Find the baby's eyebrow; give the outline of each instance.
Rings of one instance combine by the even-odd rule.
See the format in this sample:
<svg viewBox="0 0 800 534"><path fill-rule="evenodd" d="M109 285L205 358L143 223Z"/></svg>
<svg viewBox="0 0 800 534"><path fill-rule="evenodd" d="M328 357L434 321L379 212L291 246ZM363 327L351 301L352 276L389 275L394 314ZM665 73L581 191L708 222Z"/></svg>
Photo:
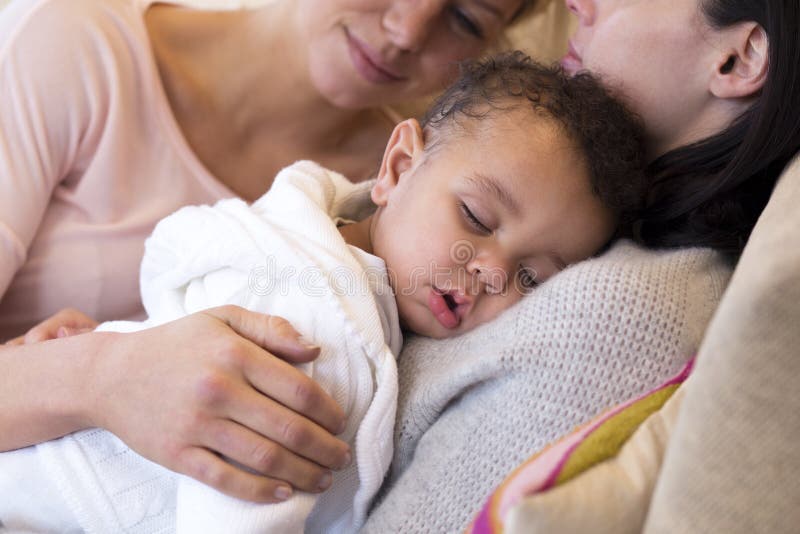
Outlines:
<svg viewBox="0 0 800 534"><path fill-rule="evenodd" d="M514 197L500 184L493 177L485 175L479 172L474 172L466 178L467 182L477 189L482 193L490 195L494 197L514 215L519 216L521 212L519 205Z"/></svg>

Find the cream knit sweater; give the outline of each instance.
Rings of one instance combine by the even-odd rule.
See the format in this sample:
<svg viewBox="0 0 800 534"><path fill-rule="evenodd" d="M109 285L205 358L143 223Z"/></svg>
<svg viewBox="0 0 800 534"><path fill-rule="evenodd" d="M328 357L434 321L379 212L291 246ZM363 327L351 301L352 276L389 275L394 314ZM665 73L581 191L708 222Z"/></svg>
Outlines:
<svg viewBox="0 0 800 534"><path fill-rule="evenodd" d="M657 252L647 251L622 241L602 257L571 267L493 322L458 338L442 341L410 336L399 359L400 394L395 434L395 452L391 472L362 532L373 533L458 532L464 529L492 489L525 458L602 410L652 388L676 372L698 348L698 344L729 277L730 270L711 250L699 249Z"/></svg>

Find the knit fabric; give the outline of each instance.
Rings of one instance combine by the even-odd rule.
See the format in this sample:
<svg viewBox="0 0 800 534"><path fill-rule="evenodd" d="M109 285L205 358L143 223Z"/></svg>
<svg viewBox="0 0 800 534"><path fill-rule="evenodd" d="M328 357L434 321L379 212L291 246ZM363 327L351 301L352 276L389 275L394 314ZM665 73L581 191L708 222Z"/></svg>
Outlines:
<svg viewBox="0 0 800 534"><path fill-rule="evenodd" d="M347 426L339 437L351 444L354 461L335 475L333 486L322 495L299 492L280 504L255 504L229 497L188 477L179 477L137 455L110 432L93 429L37 445L38 458L15 451L0 454L0 466L16 458L27 465L41 462L42 486L57 487L57 500L65 502L60 513L65 522L76 519L85 532L187 532L306 532L350 533L358 530L390 464L397 386L395 357L402 342L397 311L383 260L347 244L334 223L337 218L352 219L369 190L311 162L299 162L279 172L270 191L251 206L238 199L226 199L213 206L187 206L160 222L147 242L142 269L142 296L150 318L143 323L121 322L102 324L97 330L132 331L157 325L212 306L232 304L285 317L304 338L321 346L320 357L301 368L330 393L346 413ZM23 524L23 513L39 514L30 501L18 502L11 481L0 471L0 517L7 523ZM61 523L59 531L74 525Z"/></svg>
<svg viewBox="0 0 800 534"><path fill-rule="evenodd" d="M490 492L524 459L601 411L652 389L680 370L695 351L731 272L718 256L709 250L647 251L623 240L602 256L571 267L538 288L536 292L492 322L458 338L440 341L410 336L399 359L400 391L392 470L362 532L368 533L463 532Z"/></svg>
<svg viewBox="0 0 800 534"><path fill-rule="evenodd" d="M580 517L583 521L589 515L592 527L607 526L602 517L583 513L593 508L609 507L609 503L603 502L613 490L625 485L625 475L615 478L607 478L608 489L604 492L596 492L583 504L572 496L584 489L579 484L593 473L597 465L607 462L618 462L622 450L629 446L633 435L641 430L653 414L658 414L689 375L694 362L693 358L678 375L656 389L613 408L538 452L512 472L490 496L468 530L469 534L516 534L513 528L520 514L513 509L520 507L528 508L533 501L540 502L543 497L566 485L579 488L567 494L553 509L558 511L573 506L579 509L558 518L569 526L571 516ZM529 520L529 514L524 513L532 529L543 524ZM632 498L626 500L633 507L642 503ZM524 522L518 526L525 532L528 525ZM584 532L592 529L577 530L573 528L568 532ZM627 524L637 525L633 517ZM641 530L643 521L639 521L637 530ZM570 484L576 477L579 482ZM647 445L653 442L645 440ZM544 523L551 527L553 523ZM539 532L548 532L539 528Z"/></svg>

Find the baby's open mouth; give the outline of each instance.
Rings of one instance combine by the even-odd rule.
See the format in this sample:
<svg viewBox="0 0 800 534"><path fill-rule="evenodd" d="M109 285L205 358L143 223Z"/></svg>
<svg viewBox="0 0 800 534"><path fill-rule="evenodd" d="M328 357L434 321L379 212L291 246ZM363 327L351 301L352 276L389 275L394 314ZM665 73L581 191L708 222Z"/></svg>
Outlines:
<svg viewBox="0 0 800 534"><path fill-rule="evenodd" d="M447 293L442 293L442 295L449 310L453 311L457 308L458 304L456 303L454 298L451 294Z"/></svg>
<svg viewBox="0 0 800 534"><path fill-rule="evenodd" d="M430 310L439 323L447 329L452 329L457 327L460 323L461 319L457 310L459 307L458 299L451 293L447 293L437 288L433 287L429 294L427 303Z"/></svg>

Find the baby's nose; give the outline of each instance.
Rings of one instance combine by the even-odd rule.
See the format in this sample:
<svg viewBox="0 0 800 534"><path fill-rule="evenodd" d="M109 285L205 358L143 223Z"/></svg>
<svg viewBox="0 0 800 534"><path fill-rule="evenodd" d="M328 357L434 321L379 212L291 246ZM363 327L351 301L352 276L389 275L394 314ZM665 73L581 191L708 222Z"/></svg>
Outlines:
<svg viewBox="0 0 800 534"><path fill-rule="evenodd" d="M468 266L468 270L477 281L480 287L476 288L477 293L484 292L488 294L497 294L502 293L507 290L509 281L509 275L510 269L501 262L497 261L493 262L485 261L482 262L474 261L471 266Z"/></svg>

